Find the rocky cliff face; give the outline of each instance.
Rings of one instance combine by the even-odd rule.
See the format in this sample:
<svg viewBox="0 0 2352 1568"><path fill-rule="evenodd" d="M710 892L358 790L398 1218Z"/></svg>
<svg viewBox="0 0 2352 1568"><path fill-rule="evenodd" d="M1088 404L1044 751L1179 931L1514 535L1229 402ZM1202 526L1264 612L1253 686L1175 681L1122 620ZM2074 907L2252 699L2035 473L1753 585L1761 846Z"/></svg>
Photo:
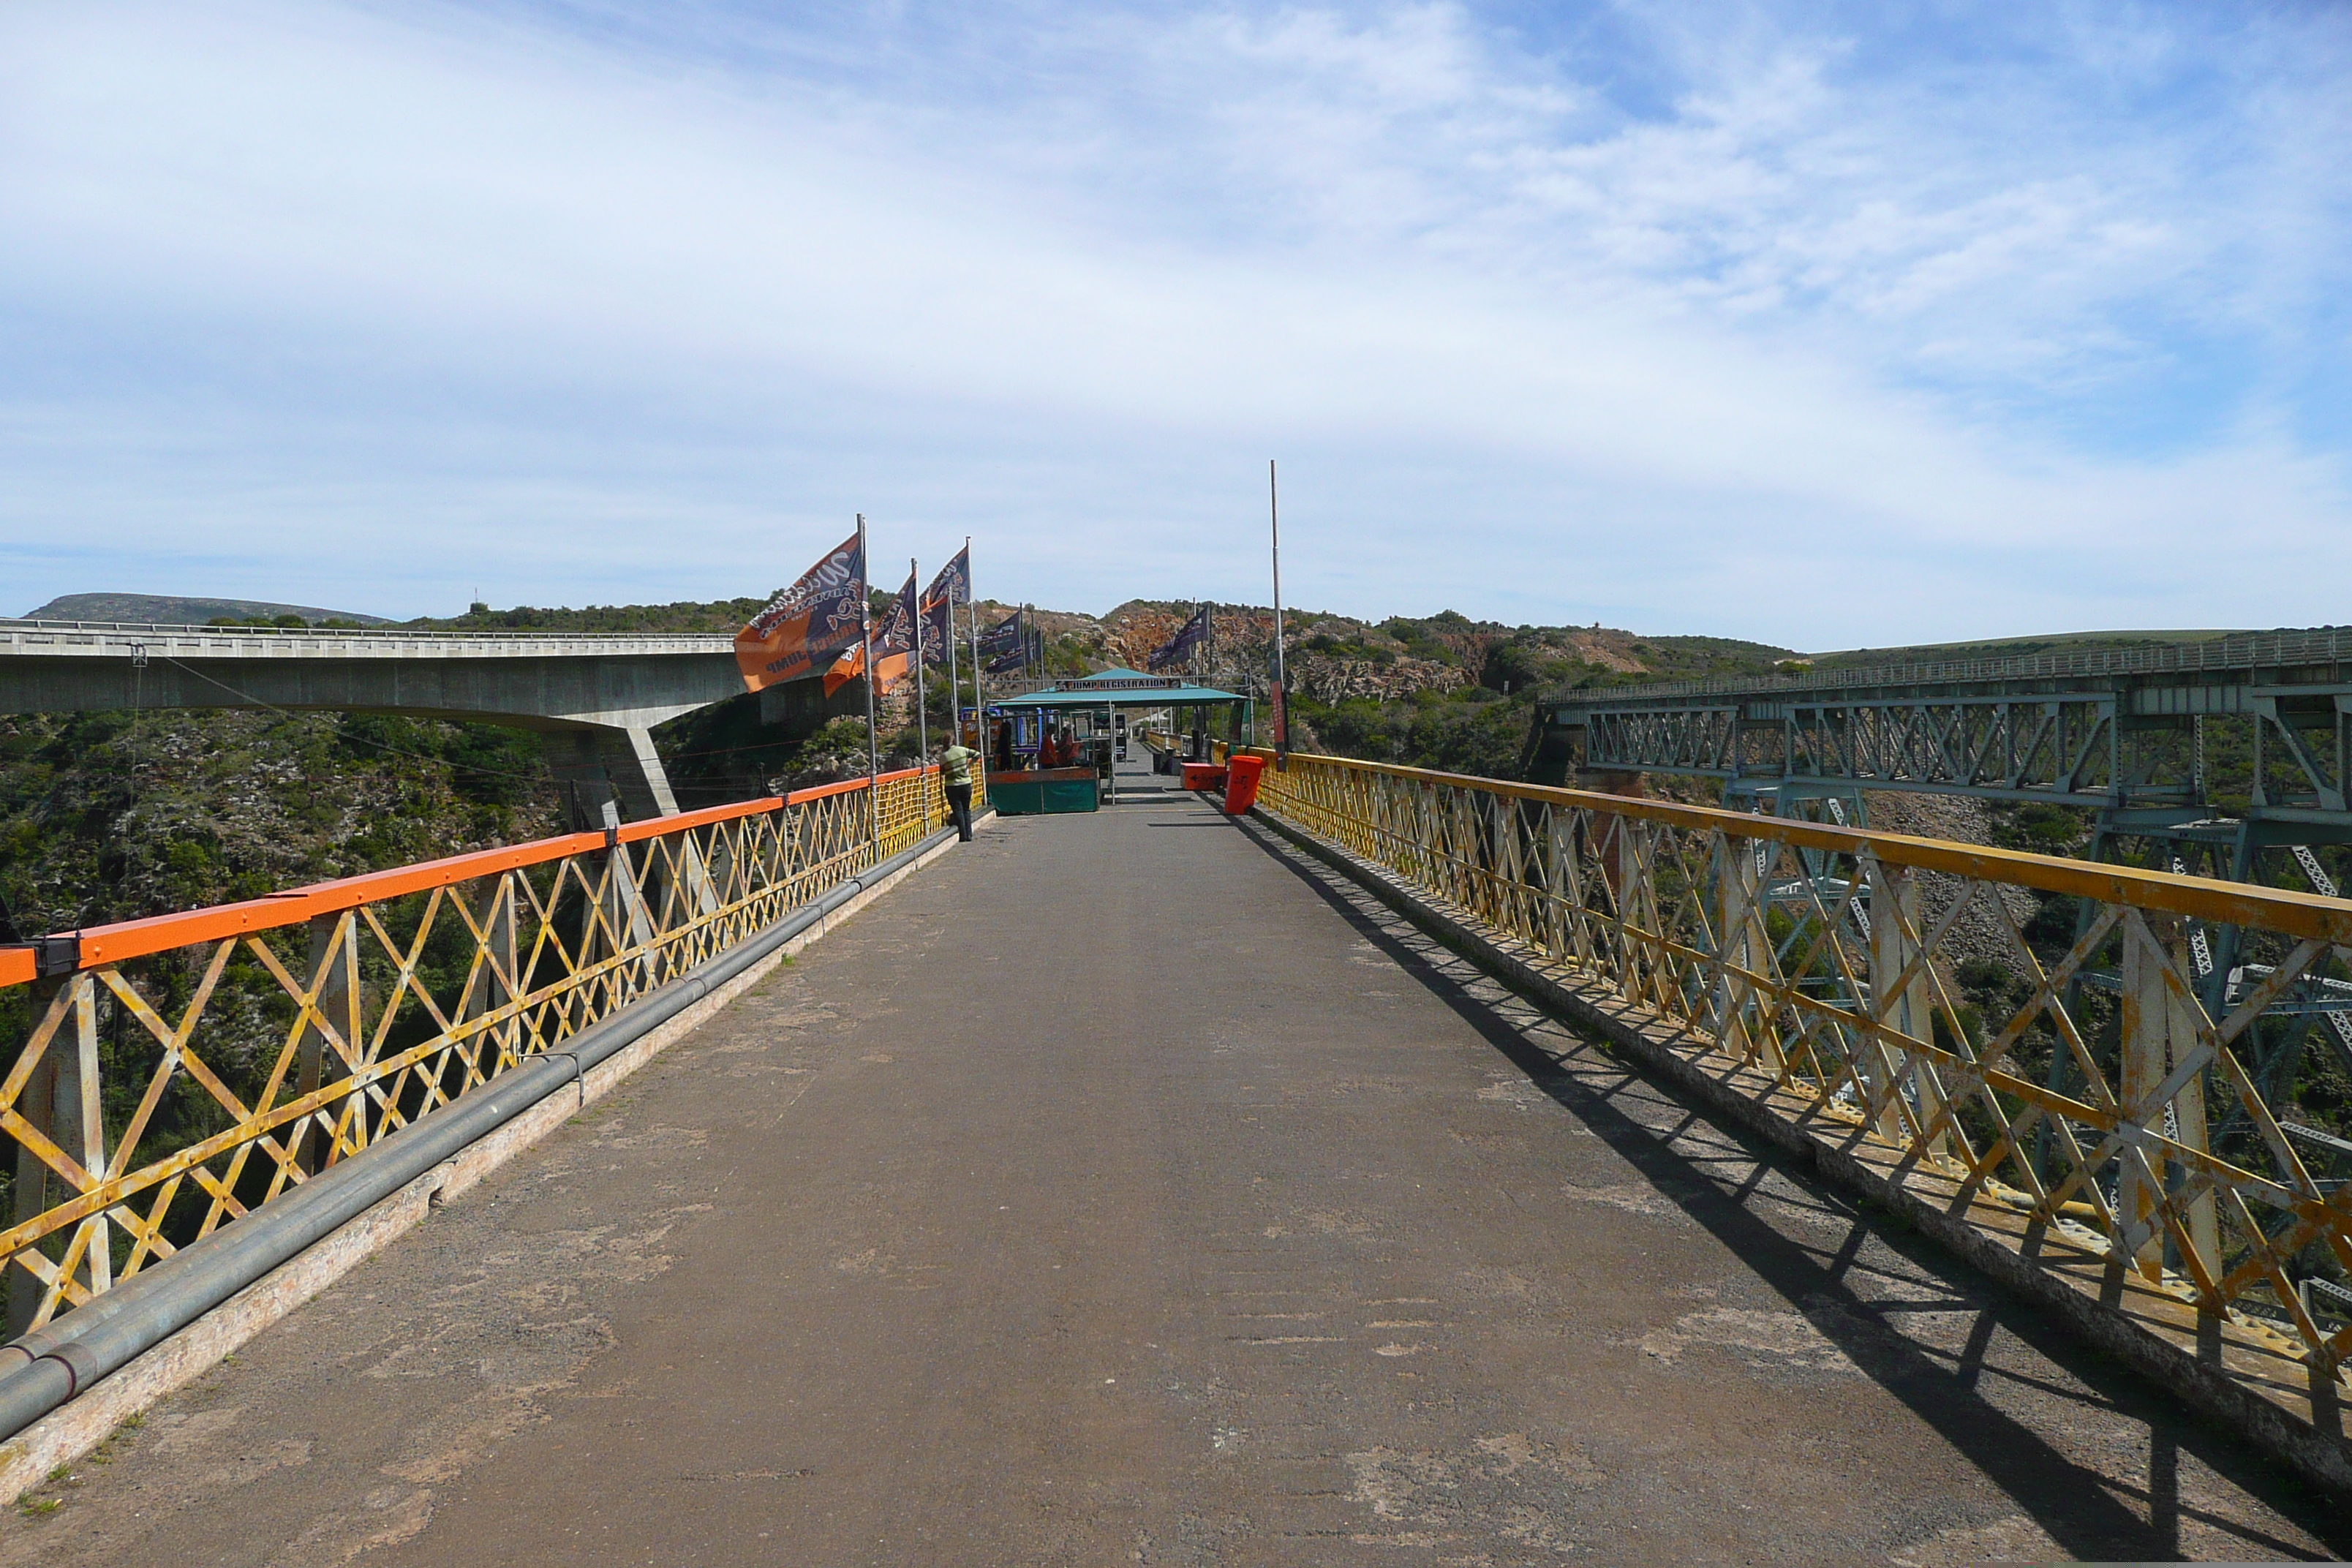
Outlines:
<svg viewBox="0 0 2352 1568"><path fill-rule="evenodd" d="M1958 917L1936 951L1948 984L1958 965L1973 960L2011 964L2018 948L2011 928L2024 929L2041 907L2031 892L2020 888L1988 883ZM1870 826L1876 830L1979 845L1994 844L1992 816L1986 802L1973 797L1874 790L1864 795ZM1921 891L1925 906L1940 913L1961 893L1961 879L1937 873L1923 873Z"/></svg>
<svg viewBox="0 0 2352 1568"><path fill-rule="evenodd" d="M1286 665L1294 691L1327 703L1352 699L1393 701L1423 690L1447 691L1475 683L1486 647L1478 637L1457 637L1436 647L1445 658L1415 657L1405 643L1364 622L1310 612L1285 614ZM1189 603L1131 601L1099 617L1044 610L1033 614L1051 642L1076 647L1097 667L1115 665L1148 669L1150 656L1180 632L1198 606ZM1181 672L1208 685L1262 698L1270 685L1275 622L1271 608L1219 605L1213 609L1211 638ZM983 622L993 609L999 618L1012 607L982 605Z"/></svg>
<svg viewBox="0 0 2352 1568"><path fill-rule="evenodd" d="M1788 650L1708 637L1649 637L1605 627L1508 626L1452 614L1369 622L1310 610L1289 610L1285 616L1286 661L1294 691L1319 701L1396 701L1426 691L1448 692L1483 682L1515 692L1594 679L1663 678L1769 670ZM1096 667L1116 664L1146 668L1151 653L1173 637L1197 607L1191 602L1132 600L1099 617L1053 610L1034 613L1052 643ZM1265 690L1271 668L1274 617L1269 606L1215 605L1210 644L1187 671L1199 679L1258 695ZM1011 606L985 605L982 618L1007 614Z"/></svg>

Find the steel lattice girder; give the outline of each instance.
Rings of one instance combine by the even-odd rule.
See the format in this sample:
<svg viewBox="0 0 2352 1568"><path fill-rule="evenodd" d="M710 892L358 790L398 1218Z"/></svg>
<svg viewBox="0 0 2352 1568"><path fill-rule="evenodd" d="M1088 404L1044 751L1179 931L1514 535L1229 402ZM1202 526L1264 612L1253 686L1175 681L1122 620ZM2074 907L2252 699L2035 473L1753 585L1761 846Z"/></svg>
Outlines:
<svg viewBox="0 0 2352 1568"><path fill-rule="evenodd" d="M2161 777L2156 748L2133 745L2128 738L2145 732L2139 721L2117 722L2116 699L2111 696L2055 699L1877 699L1747 703L1733 707L1584 709L1587 767L1967 793L2005 798L2058 799L2092 806L2114 804L2117 778L2134 800L2186 798L2186 780ZM2177 733L2174 723L2164 722L2157 733Z"/></svg>
<svg viewBox="0 0 2352 1568"><path fill-rule="evenodd" d="M2096 809L2189 804L2200 796L2186 742L2195 715L2141 712L2129 693L2041 698L1879 698L1575 710L1589 768L1969 794L1991 798L2059 801ZM2258 692L2242 711L2255 724L2257 805L2346 815L2347 754L2352 754L2352 694L2325 693L2315 710L2306 692L2293 699ZM2302 787L2280 792L2263 761L2273 753L2299 776Z"/></svg>
<svg viewBox="0 0 2352 1568"><path fill-rule="evenodd" d="M2112 810L2190 805L2203 798L2189 738L2199 719L2231 716L2253 721L2255 809L2318 824L2352 818L2352 629L2234 636L2189 645L1735 680L1717 679L1573 696L1541 710L1528 753L1557 760L1578 753L1588 769L1829 784L2050 801Z"/></svg>

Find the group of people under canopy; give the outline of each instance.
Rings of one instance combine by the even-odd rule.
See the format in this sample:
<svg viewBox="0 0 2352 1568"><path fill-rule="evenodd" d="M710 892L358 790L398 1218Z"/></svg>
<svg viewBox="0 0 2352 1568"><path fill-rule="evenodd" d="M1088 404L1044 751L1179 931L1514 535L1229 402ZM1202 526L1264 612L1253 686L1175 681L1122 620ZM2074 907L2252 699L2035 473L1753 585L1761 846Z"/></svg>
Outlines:
<svg viewBox="0 0 2352 1568"><path fill-rule="evenodd" d="M1039 770L1080 766L1081 749L1073 726L1064 723L1057 729L1048 727L1038 742L1034 763ZM1003 721L997 729L994 765L998 771L1016 771L1022 765L1015 746L1014 726Z"/></svg>
<svg viewBox="0 0 2352 1568"><path fill-rule="evenodd" d="M1037 691L998 700L990 706L1008 716L993 735L990 766L996 771L1014 771L1021 765L1010 715L1024 711L1037 712L1042 723L1035 766L1041 769L1080 765L1082 752L1073 724L1055 721L1078 712L1097 713L1107 720L1117 711L1140 709L1194 710L1200 735L1205 739L1205 711L1223 706L1234 716L1236 739L1255 704L1242 694L1197 686L1181 677L1156 677L1131 668L1115 668L1055 683Z"/></svg>

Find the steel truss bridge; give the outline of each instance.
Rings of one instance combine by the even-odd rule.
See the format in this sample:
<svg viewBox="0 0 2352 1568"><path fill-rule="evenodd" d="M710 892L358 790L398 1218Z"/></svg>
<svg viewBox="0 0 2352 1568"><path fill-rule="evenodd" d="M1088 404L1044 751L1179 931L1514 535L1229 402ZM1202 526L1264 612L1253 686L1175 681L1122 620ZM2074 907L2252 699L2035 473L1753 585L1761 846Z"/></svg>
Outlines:
<svg viewBox="0 0 2352 1568"><path fill-rule="evenodd" d="M1864 791L1903 791L2069 805L2095 814L2089 858L2246 882L2284 879L2331 898L2339 890L2313 847L2352 842L2347 792L2352 742L2352 628L2242 635L2164 647L1933 663L1746 680L1702 680L1576 696L1543 706L1529 747L1537 776L1658 773L1721 780L1727 806L1861 826L1868 821ZM2315 1037L2352 1072L2352 985L2314 975L2281 993L2249 1040L2264 1082L2291 1079ZM2244 929L2233 921L2189 923L2191 976L2210 1008L2249 993L2269 972L2244 963ZM2092 967L2075 984L2114 990L2118 977ZM2217 805L2217 781L2242 798Z"/></svg>
<svg viewBox="0 0 2352 1568"><path fill-rule="evenodd" d="M1864 791L1909 791L2078 806L2095 813L2096 859L2130 839L2165 844L2184 868L2242 881L2255 876L2263 852L2352 839L2347 789L2352 731L2352 628L2244 635L2156 648L1947 662L1741 680L1713 679L1570 695L1543 704L1529 747L1534 777L1654 773L1723 780L1727 802L1787 814L1855 819ZM2213 789L2225 748L2228 772L2245 797L2223 810Z"/></svg>

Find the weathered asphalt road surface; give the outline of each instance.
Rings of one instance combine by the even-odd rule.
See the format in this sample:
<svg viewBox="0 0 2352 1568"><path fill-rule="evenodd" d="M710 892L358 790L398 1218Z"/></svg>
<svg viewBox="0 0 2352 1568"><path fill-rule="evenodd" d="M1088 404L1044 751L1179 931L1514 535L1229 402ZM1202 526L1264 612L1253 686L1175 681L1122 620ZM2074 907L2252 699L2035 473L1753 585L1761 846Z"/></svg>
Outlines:
<svg viewBox="0 0 2352 1568"><path fill-rule="evenodd" d="M1082 817L1005 821L836 933L556 1137L433 1219L47 1491L55 1511L0 1521L0 1563L110 1564L888 1564L1778 1563L2326 1556L2347 1528L2264 1463L2001 1301L1974 1277L1780 1168L1503 993L1328 877L1183 795Z"/></svg>

